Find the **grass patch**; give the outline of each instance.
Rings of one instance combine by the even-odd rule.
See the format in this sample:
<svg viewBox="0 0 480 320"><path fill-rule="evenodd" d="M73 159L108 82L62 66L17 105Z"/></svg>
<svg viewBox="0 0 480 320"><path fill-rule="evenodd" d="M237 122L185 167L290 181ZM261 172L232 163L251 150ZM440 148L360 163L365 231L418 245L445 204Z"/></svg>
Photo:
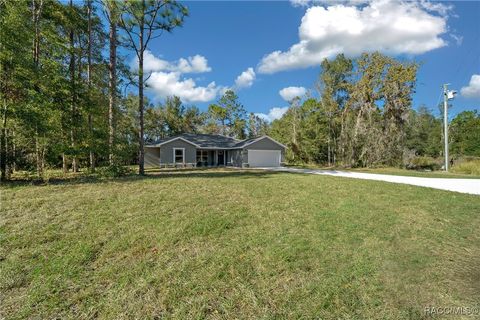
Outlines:
<svg viewBox="0 0 480 320"><path fill-rule="evenodd" d="M480 286L480 215L480 197L410 186L325 176L249 171L199 170L186 171L152 172L146 177L130 176L112 180L99 179L59 180L46 185L8 184L1 187L0 258L0 290L1 316L9 319L34 318L214 318L422 319L424 306L479 306Z"/></svg>
<svg viewBox="0 0 480 320"><path fill-rule="evenodd" d="M462 174L475 175L479 177L480 177L480 160L471 160L469 161L463 161L453 167L452 166L452 171L456 173Z"/></svg>

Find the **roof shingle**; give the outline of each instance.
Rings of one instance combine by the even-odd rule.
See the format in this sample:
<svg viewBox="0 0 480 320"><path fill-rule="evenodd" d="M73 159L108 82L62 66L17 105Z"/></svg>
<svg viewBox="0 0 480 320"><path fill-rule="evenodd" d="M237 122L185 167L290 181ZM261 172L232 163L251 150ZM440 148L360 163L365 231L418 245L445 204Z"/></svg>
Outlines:
<svg viewBox="0 0 480 320"><path fill-rule="evenodd" d="M236 145L243 142L243 141L235 139L234 138L221 135L203 134L184 133L178 135L165 138L154 142L150 145L155 145L172 140L178 138L182 138L195 144L203 148L231 148L236 147Z"/></svg>

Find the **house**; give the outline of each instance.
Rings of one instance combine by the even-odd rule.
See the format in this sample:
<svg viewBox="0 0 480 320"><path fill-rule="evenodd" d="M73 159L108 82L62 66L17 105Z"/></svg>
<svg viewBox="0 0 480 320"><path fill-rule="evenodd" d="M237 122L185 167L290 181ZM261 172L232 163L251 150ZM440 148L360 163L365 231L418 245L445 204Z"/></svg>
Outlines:
<svg viewBox="0 0 480 320"><path fill-rule="evenodd" d="M283 161L286 147L268 136L264 136L252 139L240 140L221 135L200 134L186 133L175 136L162 139L151 144L145 145L145 166L153 167L164 166L224 166L247 167L275 167L280 166Z"/></svg>

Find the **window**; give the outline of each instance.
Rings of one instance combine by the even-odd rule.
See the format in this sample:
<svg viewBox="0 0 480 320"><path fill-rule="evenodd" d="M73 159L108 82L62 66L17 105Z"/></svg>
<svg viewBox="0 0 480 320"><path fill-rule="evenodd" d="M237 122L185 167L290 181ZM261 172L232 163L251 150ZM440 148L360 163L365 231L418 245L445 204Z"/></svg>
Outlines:
<svg viewBox="0 0 480 320"><path fill-rule="evenodd" d="M175 148L173 149L174 155L174 163L183 163L185 162L184 155L184 148Z"/></svg>
<svg viewBox="0 0 480 320"><path fill-rule="evenodd" d="M197 150L196 155L196 159L198 167L199 166L206 166L208 163L208 151L206 150Z"/></svg>

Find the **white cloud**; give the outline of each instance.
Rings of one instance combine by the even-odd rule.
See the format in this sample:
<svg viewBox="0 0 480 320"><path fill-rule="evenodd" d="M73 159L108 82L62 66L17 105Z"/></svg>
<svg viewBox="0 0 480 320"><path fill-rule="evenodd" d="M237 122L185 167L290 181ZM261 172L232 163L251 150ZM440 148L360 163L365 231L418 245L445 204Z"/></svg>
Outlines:
<svg viewBox="0 0 480 320"><path fill-rule="evenodd" d="M451 34L452 39L456 42L457 46L458 46L462 45L463 41L463 36L460 36L455 34Z"/></svg>
<svg viewBox="0 0 480 320"><path fill-rule="evenodd" d="M427 10L433 12L435 12L443 16L445 16L449 14L453 9L453 5L448 5L444 3L438 2L433 2L425 0L421 0L420 3L421 7L422 7Z"/></svg>
<svg viewBox="0 0 480 320"><path fill-rule="evenodd" d="M274 73L280 71L299 68L304 68L320 64L323 59L332 57L340 53L344 53L349 56L355 56L365 52L379 51L389 54L420 54L446 45L446 41L439 37L447 32L447 17L435 15L431 11L439 11L446 12L446 9L438 4L432 4L426 1L418 2L411 2L380 0L375 0L363 6L336 4L327 7L315 6L308 8L299 27L299 42L290 47L287 51L275 51L263 57L258 67L259 73Z"/></svg>
<svg viewBox="0 0 480 320"><path fill-rule="evenodd" d="M181 58L177 61L171 62L164 60L154 56L150 51L146 50L144 53L144 72L167 71L171 72L188 73L201 73L210 72L211 68L208 66L208 62L206 58L200 55L196 55L192 57ZM134 71L138 69L138 60L135 56L131 63L131 67Z"/></svg>
<svg viewBox="0 0 480 320"><path fill-rule="evenodd" d="M213 81L205 87L201 86L197 86L196 82L192 78L185 79L181 79L181 74L178 72L153 72L147 82L147 86L159 97L164 98L175 95L179 97L186 102L205 102L213 100L218 94L222 92L223 88L224 87L218 86Z"/></svg>
<svg viewBox="0 0 480 320"><path fill-rule="evenodd" d="M219 86L212 82L205 86L198 86L194 79L181 77L183 74L192 73L201 73L210 72L212 69L208 66L208 62L206 58L200 55L185 58L181 58L176 61L172 62L161 59L157 57L147 50L144 54L144 72L149 74L146 83L147 88L156 96L160 98L164 98L175 95L179 97L186 102L206 102L215 99L217 95L223 93L224 86ZM138 69L138 59L134 58L131 62L131 67L134 71Z"/></svg>
<svg viewBox="0 0 480 320"><path fill-rule="evenodd" d="M325 4L325 5L340 4L353 4L355 5L362 4L370 2L370 0L290 0L291 5L294 7L306 7Z"/></svg>
<svg viewBox="0 0 480 320"><path fill-rule="evenodd" d="M292 6L297 7L305 7L309 5L311 1L309 0L290 0L290 4L291 2Z"/></svg>
<svg viewBox="0 0 480 320"><path fill-rule="evenodd" d="M480 98L480 75L473 74L471 78L468 86L464 87L461 88L461 95L467 98Z"/></svg>
<svg viewBox="0 0 480 320"><path fill-rule="evenodd" d="M169 62L158 58L153 55L150 51L146 50L144 53L144 72L167 70L170 64ZM138 58L135 56L131 63L131 69L134 70L138 70Z"/></svg>
<svg viewBox="0 0 480 320"><path fill-rule="evenodd" d="M255 81L256 75L254 70L251 67L241 73L236 79L235 82L235 86L237 89L250 87L253 83Z"/></svg>
<svg viewBox="0 0 480 320"><path fill-rule="evenodd" d="M279 119L287 112L289 107L275 107L270 109L268 114L262 113L255 113L257 116L267 121L271 122L277 119Z"/></svg>
<svg viewBox="0 0 480 320"><path fill-rule="evenodd" d="M280 96L286 101L288 102L297 97L301 97L306 94L306 89L303 87L295 87L291 86L293 87L288 87L284 88L279 91Z"/></svg>
<svg viewBox="0 0 480 320"><path fill-rule="evenodd" d="M172 71L176 71L177 68L179 72L184 73L199 73L210 72L212 69L208 66L208 62L206 58L200 55L196 55L192 57L188 57L187 59L182 58L180 59L179 60L177 64L175 69L175 66Z"/></svg>

